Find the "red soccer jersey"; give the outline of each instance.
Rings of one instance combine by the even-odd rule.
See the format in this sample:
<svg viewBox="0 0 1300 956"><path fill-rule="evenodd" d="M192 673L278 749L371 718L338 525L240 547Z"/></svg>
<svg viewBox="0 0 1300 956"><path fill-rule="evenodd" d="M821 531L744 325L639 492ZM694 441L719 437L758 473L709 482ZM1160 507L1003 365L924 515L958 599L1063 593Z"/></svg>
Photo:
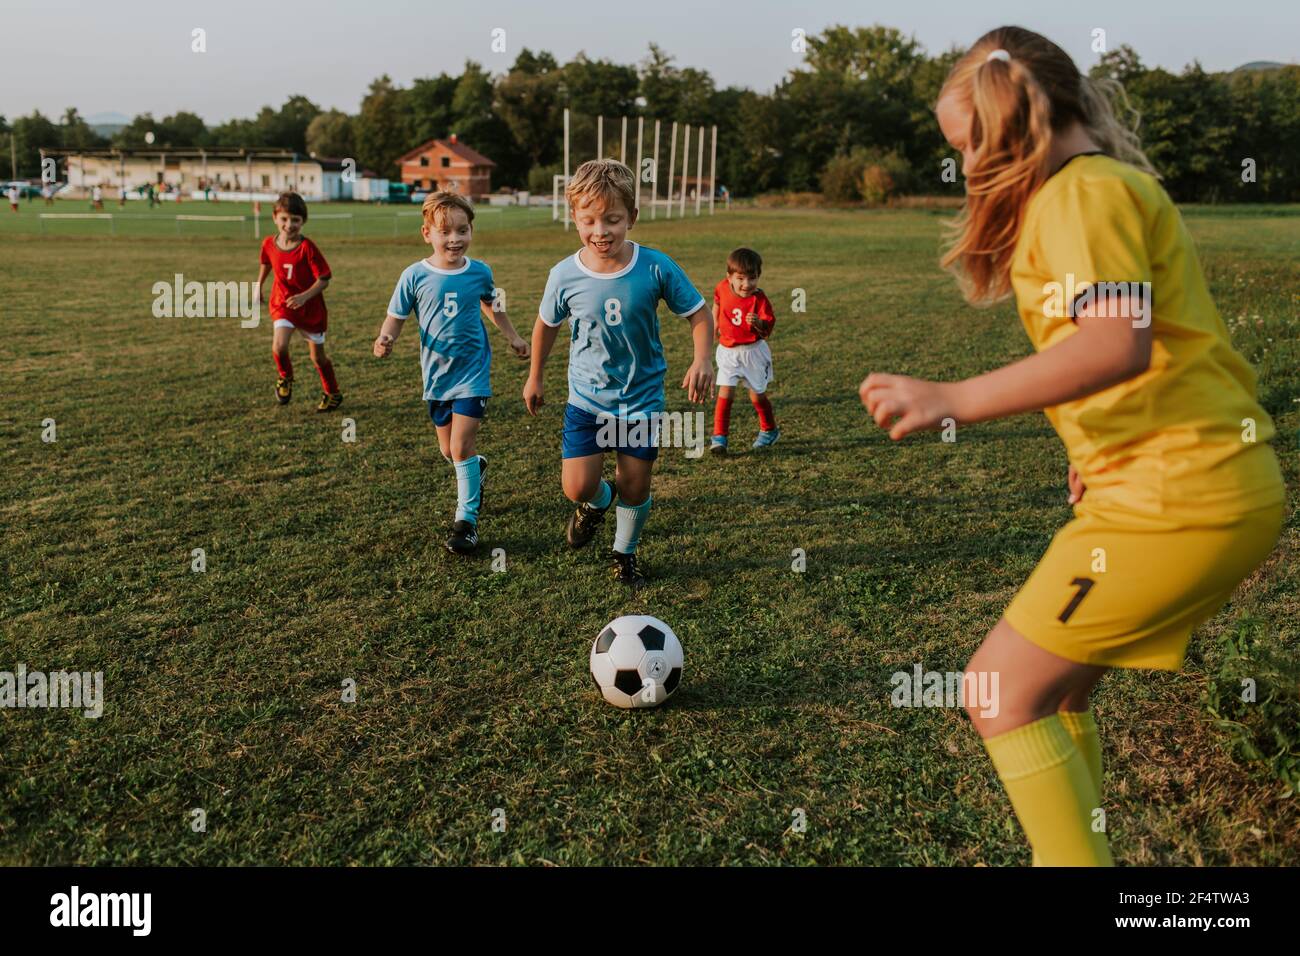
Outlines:
<svg viewBox="0 0 1300 956"><path fill-rule="evenodd" d="M774 327L775 317L771 303L761 289L756 290L754 295L744 298L735 295L727 279L723 279L714 289L714 301L718 308L718 324L721 344L729 347L752 343L759 340L748 324L748 315L753 314L769 323L769 329Z"/></svg>
<svg viewBox="0 0 1300 956"><path fill-rule="evenodd" d="M288 319L297 327L309 332L322 333L326 330L327 314L323 294L315 296L299 309L292 309L286 303L286 298L304 292L320 278L329 278L331 274L327 261L311 239L304 237L293 250L287 251L279 248L274 235L265 238L261 248L260 263L269 266L274 281L268 308L272 319Z"/></svg>

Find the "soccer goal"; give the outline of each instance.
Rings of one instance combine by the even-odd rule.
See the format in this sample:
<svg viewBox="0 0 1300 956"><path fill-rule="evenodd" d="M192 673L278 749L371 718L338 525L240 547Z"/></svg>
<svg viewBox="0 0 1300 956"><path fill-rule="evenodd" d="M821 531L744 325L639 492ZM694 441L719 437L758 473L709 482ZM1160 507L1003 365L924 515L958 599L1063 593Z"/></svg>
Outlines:
<svg viewBox="0 0 1300 956"><path fill-rule="evenodd" d="M178 215L174 216L175 226L175 232L176 236L191 235L211 235L215 232L220 235L227 235L231 231L227 228L213 228L210 224L225 223L245 223L249 217L242 215ZM242 225L235 230L237 234L243 232Z"/></svg>
<svg viewBox="0 0 1300 956"><path fill-rule="evenodd" d="M661 144L662 120L654 119L652 134L644 117L635 117L635 163L629 163L629 117L623 115L619 120L619 146L617 158L632 169L636 184L636 204L644 213L648 204L650 220L657 219L661 211L665 218L672 218L675 209L679 218L686 216L689 204L695 216L701 216L706 205L709 216L715 212L717 144L717 128L672 122L666 146L668 157L667 176L660 175L663 150ZM563 219L565 230L571 226L568 205L563 200L563 188L571 177L571 114L567 107L563 113L563 174L553 176L552 221ZM606 158L606 138L604 116L596 116L596 159ZM708 175L704 176L705 148L708 139L709 164ZM679 126L681 130L681 162L678 166ZM694 175L691 175L692 146L694 150ZM647 190L648 201L642 197Z"/></svg>
<svg viewBox="0 0 1300 956"><path fill-rule="evenodd" d="M46 234L47 222L53 224L59 221L77 220L108 221L109 236L116 236L116 226L114 216L108 213L40 213L39 218L39 230L42 235Z"/></svg>

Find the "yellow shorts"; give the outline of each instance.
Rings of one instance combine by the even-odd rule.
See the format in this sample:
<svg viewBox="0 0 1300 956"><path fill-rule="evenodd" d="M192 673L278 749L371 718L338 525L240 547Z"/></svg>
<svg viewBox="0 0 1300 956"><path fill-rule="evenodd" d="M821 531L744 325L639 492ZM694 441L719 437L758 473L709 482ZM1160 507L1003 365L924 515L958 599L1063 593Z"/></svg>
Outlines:
<svg viewBox="0 0 1300 956"><path fill-rule="evenodd" d="M1286 509L1283 503L1235 515L1199 520L1195 526L1183 526L1089 509L1086 497L1075 509L1076 518L1059 530L1037 567L1005 611L1004 618L1019 634L1053 654L1080 663L1117 667L1177 670L1182 665L1191 631L1212 616L1226 603L1239 583L1269 555L1278 540Z"/></svg>

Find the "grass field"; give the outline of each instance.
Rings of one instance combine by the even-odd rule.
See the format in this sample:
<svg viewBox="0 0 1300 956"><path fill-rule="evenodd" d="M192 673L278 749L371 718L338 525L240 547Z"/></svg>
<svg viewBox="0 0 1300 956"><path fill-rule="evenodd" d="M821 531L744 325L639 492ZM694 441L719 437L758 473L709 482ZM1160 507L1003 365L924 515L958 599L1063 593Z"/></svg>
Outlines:
<svg viewBox="0 0 1300 956"><path fill-rule="evenodd" d="M397 274L422 254L413 217L396 240L378 230L349 240L326 221L308 225L333 265L329 346L346 400L339 414L318 416L306 349L294 342L300 390L287 408L273 403L269 328L241 329L237 319L154 319L152 285L161 279L252 280L258 256L252 238L176 238L168 220L107 241L86 229L43 238L5 213L0 219L3 520L0 668L103 670L107 710L98 721L59 710L0 710L0 864L388 864L463 863L1028 864L1030 853L977 736L960 710L891 708L892 672L960 669L1067 517L1064 452L1041 414L962 430L953 445L927 435L894 445L867 420L854 392L872 369L950 378L989 369L1029 350L1011 307L971 311L936 265L940 215L923 212L747 212L638 226L633 237L669 251L705 291L721 277L727 250L744 241L765 254L764 284L778 309L773 397L784 438L769 454L747 454L754 412L738 401L729 460L661 456L643 548L653 584L634 599L610 584L595 548L571 554L561 539L569 508L558 487L566 350L561 342L547 371L548 407L531 421L517 398L526 373L494 332L494 398L479 446L492 462L480 560L455 560L441 548L455 493L421 403L414 335L385 363L368 354ZM1300 864L1300 808L1262 764L1237 758L1203 701L1232 634L1249 628L1268 652L1294 658L1300 647L1300 527L1293 509L1277 552L1194 641L1183 673L1112 673L1095 697L1105 753L1107 826L1120 864ZM1256 366L1294 502L1300 413L1300 219L1293 210L1194 210L1187 215L1234 342ZM608 619L649 612L671 623L687 650L683 687L665 709L627 714L601 702L586 671L589 644ZM484 214L472 254L491 263L517 326L529 329L550 266L577 245L544 215ZM664 314L670 411L687 408L678 384L690 356L686 327ZM791 289L807 290L807 313L790 315ZM207 572L191 573L193 548L206 550ZM41 442L43 419L57 422L57 443ZM355 420L356 442L343 442L341 417ZM344 680L357 681L356 703L340 700ZM206 832L191 829L193 808L206 811ZM797 548L807 551L806 573L790 569ZM489 567L495 548L506 551L506 572Z"/></svg>

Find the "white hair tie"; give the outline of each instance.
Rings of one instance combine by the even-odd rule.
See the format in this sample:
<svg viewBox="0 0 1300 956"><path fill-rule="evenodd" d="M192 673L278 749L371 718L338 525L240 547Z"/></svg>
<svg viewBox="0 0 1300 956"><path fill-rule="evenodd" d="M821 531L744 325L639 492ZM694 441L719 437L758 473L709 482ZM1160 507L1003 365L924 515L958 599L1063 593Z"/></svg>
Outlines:
<svg viewBox="0 0 1300 956"><path fill-rule="evenodd" d="M986 58L986 62L994 60L1000 60L1007 63L1011 62L1011 57L1008 51L1004 49L996 49L989 52Z"/></svg>

